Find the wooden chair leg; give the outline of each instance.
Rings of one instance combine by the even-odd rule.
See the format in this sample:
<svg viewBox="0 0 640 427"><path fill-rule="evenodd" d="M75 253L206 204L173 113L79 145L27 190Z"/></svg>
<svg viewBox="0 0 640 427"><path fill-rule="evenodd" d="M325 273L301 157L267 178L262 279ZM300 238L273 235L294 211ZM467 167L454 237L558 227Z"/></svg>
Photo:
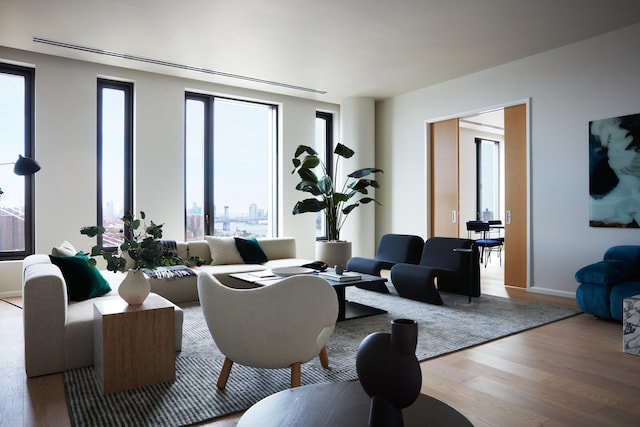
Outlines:
<svg viewBox="0 0 640 427"><path fill-rule="evenodd" d="M291 365L291 388L299 387L301 384L301 362L297 362Z"/></svg>
<svg viewBox="0 0 640 427"><path fill-rule="evenodd" d="M324 345L319 354L320 361L323 368L328 368L329 364L329 360L327 351L326 346L325 347Z"/></svg>
<svg viewBox="0 0 640 427"><path fill-rule="evenodd" d="M227 381L230 374L233 363L233 361L226 357L225 358L217 383L217 388L220 389L224 389L226 386Z"/></svg>

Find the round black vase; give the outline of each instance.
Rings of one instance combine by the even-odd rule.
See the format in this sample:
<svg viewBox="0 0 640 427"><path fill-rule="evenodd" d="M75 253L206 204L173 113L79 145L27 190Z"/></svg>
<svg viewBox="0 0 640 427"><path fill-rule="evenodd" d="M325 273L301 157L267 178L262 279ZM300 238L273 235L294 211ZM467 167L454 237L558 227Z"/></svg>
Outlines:
<svg viewBox="0 0 640 427"><path fill-rule="evenodd" d="M402 409L411 405L417 398L420 392L422 381L420 366L415 354L417 342L417 324L414 320L406 319L396 319L391 322L391 333L384 333L380 332L371 334L364 339L358 347L356 359L356 367L359 380L364 390L372 399L369 420L369 427L387 426L392 427L403 426Z"/></svg>

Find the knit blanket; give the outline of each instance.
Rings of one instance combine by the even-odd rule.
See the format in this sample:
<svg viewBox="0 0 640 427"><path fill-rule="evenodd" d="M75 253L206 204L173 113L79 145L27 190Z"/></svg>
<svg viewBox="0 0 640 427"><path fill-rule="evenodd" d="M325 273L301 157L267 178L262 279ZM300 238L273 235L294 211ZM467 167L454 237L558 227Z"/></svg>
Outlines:
<svg viewBox="0 0 640 427"><path fill-rule="evenodd" d="M184 277L195 276L196 272L190 268L184 265L177 265L173 266L168 266L158 267L154 270L148 269L143 269L144 274L151 279L167 279L171 280L180 278Z"/></svg>

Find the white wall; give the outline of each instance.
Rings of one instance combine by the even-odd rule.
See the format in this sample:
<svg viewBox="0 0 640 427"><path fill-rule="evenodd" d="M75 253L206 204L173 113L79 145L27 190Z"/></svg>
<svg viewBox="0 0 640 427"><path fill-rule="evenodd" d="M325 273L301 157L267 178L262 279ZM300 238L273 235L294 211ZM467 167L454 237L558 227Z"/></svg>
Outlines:
<svg viewBox="0 0 640 427"><path fill-rule="evenodd" d="M184 94L187 89L277 103L281 106L280 190L283 197L280 206L280 235L296 237L299 256L314 259L314 215L291 215L291 209L302 194L295 190L297 175L291 175L291 158L297 146L302 143L312 145L315 137L315 111L320 110L338 113L340 109L338 105L225 86L38 54L0 47L0 60L34 65L36 70L36 135L35 158L42 164L42 170L35 175L36 197L36 253L49 253L52 247L67 239L79 249L89 250L93 240L79 234L81 226L94 224L96 220L96 78L104 77L134 81L135 99L135 209L145 211L150 219L164 224L164 237L183 241L184 237L183 133ZM20 293L21 261L0 261L0 296ZM349 221L357 221L357 214Z"/></svg>
<svg viewBox="0 0 640 427"><path fill-rule="evenodd" d="M532 290L563 295L573 295L577 286L573 276L576 270L586 264L599 260L608 247L618 244L640 244L640 229L589 228L588 122L595 119L640 113L640 57L637 53L637 42L640 38L640 24L550 51L380 102L376 106L376 140L377 166L385 170L380 196L386 203L376 211L376 231L378 236L387 232L407 232L426 236L429 209L426 190L427 160L425 121L477 112L526 99L531 99L530 128L531 283Z"/></svg>

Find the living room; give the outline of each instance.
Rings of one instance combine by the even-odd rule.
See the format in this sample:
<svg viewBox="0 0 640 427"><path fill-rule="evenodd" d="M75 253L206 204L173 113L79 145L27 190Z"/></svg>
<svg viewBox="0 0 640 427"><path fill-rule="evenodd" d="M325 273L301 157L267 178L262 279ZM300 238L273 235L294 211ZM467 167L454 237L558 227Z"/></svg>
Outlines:
<svg viewBox="0 0 640 427"><path fill-rule="evenodd" d="M468 75L453 75L436 84L420 86L399 94L379 99L357 96L327 101L320 95L302 97L268 90L236 86L228 79L223 83L201 80L194 71L183 77L163 73L163 65L151 64L155 71L141 71L125 59L81 60L64 48L37 46L31 37L45 35L46 24L34 22L30 28L15 29L13 10L21 10L17 1L1 5L0 59L11 63L30 64L36 68L36 130L35 157L44 167L35 177L35 251L44 254L66 239L87 250L91 242L79 234L80 227L95 222L96 154L95 80L102 76L136 82L136 147L135 206L165 225L165 237L181 240L184 235L184 175L183 171L184 99L186 89L278 104L282 110L280 134L279 235L295 237L300 257L314 259L314 217L305 215L294 216L289 213L300 195L295 191L296 177L290 174L290 160L297 145L314 139L316 111L331 111L343 128L341 142L349 145L347 129L373 129L369 142L358 142L357 157L364 164L373 163L384 171L376 197L383 205L356 213L344 229L344 237L354 241L354 254L372 256L378 237L389 232L429 236L430 198L426 187L428 166L427 124L443 119L467 115L524 101L528 107L528 217L527 292L573 299L577 285L573 277L578 268L601 258L608 246L638 243L638 230L625 228L595 228L589 226L588 124L591 120L639 113L640 82L637 77L640 60L634 53L640 30L637 18L613 30L550 49L480 69ZM0 297L20 295L21 261L0 262ZM151 57L162 58L162 51L154 51Z"/></svg>

